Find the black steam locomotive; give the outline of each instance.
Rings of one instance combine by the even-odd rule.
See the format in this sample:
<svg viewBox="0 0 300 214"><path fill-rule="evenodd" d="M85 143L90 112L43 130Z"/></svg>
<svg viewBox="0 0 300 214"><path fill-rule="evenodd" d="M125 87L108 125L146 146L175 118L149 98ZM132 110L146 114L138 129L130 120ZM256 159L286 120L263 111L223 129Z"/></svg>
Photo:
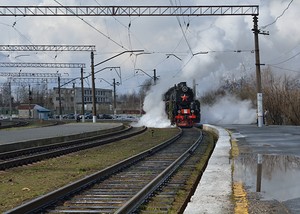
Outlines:
<svg viewBox="0 0 300 214"><path fill-rule="evenodd" d="M175 85L168 90L164 95L165 106L165 110L170 120L173 125L175 124L180 127L192 127L195 123L199 123L201 118L200 109L200 102L195 99L194 93L192 89L186 85L186 82L180 82L179 84Z"/></svg>

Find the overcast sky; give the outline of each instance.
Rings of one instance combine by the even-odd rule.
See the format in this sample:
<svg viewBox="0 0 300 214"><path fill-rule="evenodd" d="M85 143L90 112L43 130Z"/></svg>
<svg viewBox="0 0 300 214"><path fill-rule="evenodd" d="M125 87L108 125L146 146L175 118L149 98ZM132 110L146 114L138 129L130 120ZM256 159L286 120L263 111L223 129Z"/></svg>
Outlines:
<svg viewBox="0 0 300 214"><path fill-rule="evenodd" d="M195 78L198 85L198 95L213 89L217 85L212 82L220 78L237 77L246 73L255 73L254 43L252 29L253 21L251 16L230 17L226 16L210 17L6 17L0 16L0 44L5 45L13 44L26 45L96 45L95 60L96 64L126 50L144 50L145 54L135 55L125 54L96 67L96 71L105 67L121 67L121 80L115 71L107 69L96 74L96 87L113 88L100 78L112 83L113 78L122 83L117 89L117 93L125 93L139 90L139 86L149 77L140 70L153 77L153 68L157 71L163 91L178 81L190 81ZM297 25L299 19L300 1L282 0L246 0L240 1L228 0L224 1L198 0L154 0L148 1L138 0L130 0L126 5L212 5L233 5L242 4L259 5L260 9L259 22L259 29L269 31L269 35L259 35L261 62L269 65L278 72L291 74L299 78L300 29ZM86 63L85 75L90 74L90 52L0 52L0 62L48 62ZM103 0L50 0L40 1L2 0L2 5L105 5L125 5L125 1ZM74 78L80 75L80 69L44 69L22 68L22 72L54 72L59 71L65 77ZM0 71L10 71L19 72L21 68L0 68ZM192 55L200 52L207 52L207 54ZM6 80L0 77L0 83Z"/></svg>

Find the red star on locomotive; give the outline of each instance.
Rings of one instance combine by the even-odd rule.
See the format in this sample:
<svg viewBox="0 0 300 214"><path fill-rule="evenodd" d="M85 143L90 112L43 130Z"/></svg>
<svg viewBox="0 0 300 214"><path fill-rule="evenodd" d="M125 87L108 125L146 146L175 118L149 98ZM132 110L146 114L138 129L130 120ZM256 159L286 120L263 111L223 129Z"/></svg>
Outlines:
<svg viewBox="0 0 300 214"><path fill-rule="evenodd" d="M186 96L185 93L182 97L181 95L182 101L188 101L188 97L190 96Z"/></svg>

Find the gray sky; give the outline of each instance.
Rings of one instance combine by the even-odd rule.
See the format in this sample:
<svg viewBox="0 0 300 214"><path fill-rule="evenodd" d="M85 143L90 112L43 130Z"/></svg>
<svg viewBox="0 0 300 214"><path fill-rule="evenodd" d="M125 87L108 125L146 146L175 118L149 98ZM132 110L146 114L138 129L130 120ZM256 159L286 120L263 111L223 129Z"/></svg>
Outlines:
<svg viewBox="0 0 300 214"><path fill-rule="evenodd" d="M0 17L0 24L1 35L0 44L32 44L37 45L41 44L96 45L95 64L100 62L123 51L133 49L143 49L147 54L135 55L125 54L100 66L96 70L111 66L120 66L122 75L122 85L117 87L117 93L123 93L137 91L140 85L149 77L141 72L136 73L136 69L141 69L152 77L154 68L161 81L162 91L179 81L191 81L194 77L198 85L198 95L218 87L213 82L223 78L237 77L246 73L255 73L255 64L253 51L254 45L252 29L253 23L251 16L229 17L220 17L83 17ZM261 63L270 64L271 68L281 73L287 73L299 77L300 30L296 23L299 18L300 1L282 0L253 0L239 1L229 0L223 1L215 0L213 5L229 5L244 4L259 5L260 9L259 22L259 27L270 32L269 36L259 35ZM86 75L90 74L90 53L68 52L1 52L0 57L1 62L51 62L87 63ZM125 5L124 1L104 0L52 0L38 1L2 0L2 5L103 5ZM150 1L138 0L126 1L128 5L211 5L212 0L154 0ZM105 81L99 81L101 77L111 83L113 78L120 81L116 73L108 69L96 74L96 87L111 88ZM80 75L79 69L58 69L65 77L74 78ZM57 69L44 69L22 68L22 72L56 72ZM18 72L20 68L0 68L0 71L13 71ZM206 54L191 55L199 52L209 52ZM0 83L6 80L0 77Z"/></svg>

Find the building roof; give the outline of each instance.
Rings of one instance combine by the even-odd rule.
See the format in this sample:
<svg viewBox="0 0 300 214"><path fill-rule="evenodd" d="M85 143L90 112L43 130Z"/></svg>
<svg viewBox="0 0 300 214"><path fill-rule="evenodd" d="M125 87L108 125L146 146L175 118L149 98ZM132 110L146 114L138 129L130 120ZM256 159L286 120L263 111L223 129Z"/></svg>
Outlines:
<svg viewBox="0 0 300 214"><path fill-rule="evenodd" d="M35 108L33 107L37 104L30 104L30 107L29 106L29 104L21 104L18 106L18 110L29 110L29 108L30 108L31 110Z"/></svg>
<svg viewBox="0 0 300 214"><path fill-rule="evenodd" d="M38 111L39 112L49 112L51 111L39 105L35 104L30 104L30 110L34 109ZM29 104L22 104L18 106L18 110L29 110Z"/></svg>
<svg viewBox="0 0 300 214"><path fill-rule="evenodd" d="M34 108L36 110L39 112L49 112L51 111L39 105L35 105Z"/></svg>

